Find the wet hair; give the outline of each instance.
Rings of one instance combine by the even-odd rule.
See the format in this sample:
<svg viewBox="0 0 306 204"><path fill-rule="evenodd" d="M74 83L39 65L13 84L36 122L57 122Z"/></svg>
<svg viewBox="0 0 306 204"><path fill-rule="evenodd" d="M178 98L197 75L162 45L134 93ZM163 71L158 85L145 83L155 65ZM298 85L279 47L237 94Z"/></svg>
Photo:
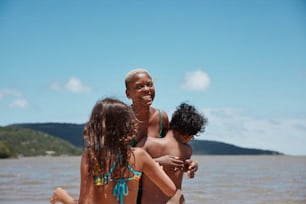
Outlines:
<svg viewBox="0 0 306 204"><path fill-rule="evenodd" d="M206 131L205 130L205 126L206 126L208 121L206 117L197 111L194 106L190 105L186 103L181 103L177 108L173 114L169 125L169 129L175 130L179 132L183 135L193 135L197 136L198 133Z"/></svg>
<svg viewBox="0 0 306 204"><path fill-rule="evenodd" d="M125 84L126 88L128 88L128 84L132 81L134 76L140 73L145 73L150 76L149 72L145 69L139 68L135 68L137 69L134 69L127 73L125 79Z"/></svg>
<svg viewBox="0 0 306 204"><path fill-rule="evenodd" d="M118 177L122 177L124 173L120 170L127 165L132 152L130 143L136 136L136 118L130 106L127 105L119 100L110 98L105 98L105 99L98 101L95 105L90 116L89 120L86 124L84 130L84 141L89 163L88 171L89 175L108 173L111 164L117 156L119 157L118 164L119 168L115 169L114 172ZM120 171L115 172L118 169Z"/></svg>

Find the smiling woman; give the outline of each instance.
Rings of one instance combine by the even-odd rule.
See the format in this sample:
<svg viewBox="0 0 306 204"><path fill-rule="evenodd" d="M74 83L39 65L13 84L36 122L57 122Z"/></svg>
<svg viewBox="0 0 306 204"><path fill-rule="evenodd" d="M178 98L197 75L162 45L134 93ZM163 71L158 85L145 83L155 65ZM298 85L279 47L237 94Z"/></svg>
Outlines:
<svg viewBox="0 0 306 204"><path fill-rule="evenodd" d="M144 69L134 69L127 74L125 78L126 94L127 98L132 99L132 107L137 119L139 122L138 126L138 130L136 139L135 144L143 138L147 136L154 137L164 137L169 125L169 122L167 113L151 106L155 97L155 89L153 81L148 71Z"/></svg>
<svg viewBox="0 0 306 204"><path fill-rule="evenodd" d="M137 127L137 134L136 138L132 142L132 146L143 147L148 137L161 138L165 136L168 130L169 125L169 121L167 113L151 106L153 102L155 95L155 89L153 81L151 76L147 70L143 69L133 69L125 76L126 96L132 100L132 108L138 122ZM180 168L184 162L178 158L174 158L170 155L164 155L159 157L154 157L155 161L164 166L171 166L171 168ZM192 176L194 173L198 168L198 163L195 161L191 161L188 168L189 168ZM141 195L142 188L140 186L140 190L138 198L138 203L140 203ZM142 185L142 182L139 184Z"/></svg>

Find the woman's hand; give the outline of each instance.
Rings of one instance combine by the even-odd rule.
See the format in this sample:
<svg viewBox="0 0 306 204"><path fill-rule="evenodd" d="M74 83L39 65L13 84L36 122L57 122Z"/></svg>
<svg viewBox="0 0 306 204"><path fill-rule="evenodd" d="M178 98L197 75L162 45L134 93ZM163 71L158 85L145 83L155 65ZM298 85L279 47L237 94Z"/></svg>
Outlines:
<svg viewBox="0 0 306 204"><path fill-rule="evenodd" d="M169 155L164 155L166 156L162 156L158 158L153 159L160 164L160 165L165 166L172 168L173 168L174 171L176 171L180 169L184 169L184 161L180 160L179 157L177 157Z"/></svg>

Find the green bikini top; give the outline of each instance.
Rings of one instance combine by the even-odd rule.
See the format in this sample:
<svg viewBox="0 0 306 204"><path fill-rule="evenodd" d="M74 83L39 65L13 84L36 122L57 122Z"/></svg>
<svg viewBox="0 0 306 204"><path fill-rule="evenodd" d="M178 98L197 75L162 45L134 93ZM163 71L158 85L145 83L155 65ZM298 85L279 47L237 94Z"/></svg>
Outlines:
<svg viewBox="0 0 306 204"><path fill-rule="evenodd" d="M140 180L141 176L142 176L142 172L139 172L135 170L129 165L127 165L127 167L133 174L133 176L131 177L126 178L112 179L111 177L112 173L116 166L118 162L119 157L117 157L117 158L111 167L109 173L101 175L95 176L93 177L94 183L97 186L102 186L112 181L115 183L113 191L113 195L117 198L115 199L121 203L119 204L123 204L124 200L124 196L127 196L128 194L128 186L126 183L127 181L134 180Z"/></svg>
<svg viewBox="0 0 306 204"><path fill-rule="evenodd" d="M158 108L159 114L159 120L160 118L159 123L159 138L161 138L164 136L162 135L163 129L162 118L162 114L160 110ZM138 144L137 143L136 139L133 139L130 144L131 144L132 147L134 147Z"/></svg>
<svg viewBox="0 0 306 204"><path fill-rule="evenodd" d="M159 114L160 118L159 116L160 120L159 131L159 138L162 138L162 129L163 131L162 122L162 114L160 110L158 110L159 112Z"/></svg>

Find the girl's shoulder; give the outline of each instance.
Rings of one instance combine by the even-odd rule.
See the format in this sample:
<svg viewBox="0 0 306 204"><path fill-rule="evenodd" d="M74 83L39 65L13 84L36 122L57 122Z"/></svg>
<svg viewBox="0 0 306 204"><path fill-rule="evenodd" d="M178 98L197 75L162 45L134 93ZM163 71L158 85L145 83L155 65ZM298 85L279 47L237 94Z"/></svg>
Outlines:
<svg viewBox="0 0 306 204"><path fill-rule="evenodd" d="M134 157L131 158L133 158L133 162L135 166L135 169L139 171L142 171L143 167L148 161L149 158L150 160L150 157L148 153L143 149L138 147L133 147L132 149Z"/></svg>
<svg viewBox="0 0 306 204"><path fill-rule="evenodd" d="M134 155L136 156L140 156L144 154L146 154L146 152L143 148L137 147L133 147L132 150Z"/></svg>
<svg viewBox="0 0 306 204"><path fill-rule="evenodd" d="M151 157L148 153L147 151L142 148L138 147L134 147L133 149L133 153L136 161L137 163L137 161L142 163L146 163L149 158L151 158Z"/></svg>

